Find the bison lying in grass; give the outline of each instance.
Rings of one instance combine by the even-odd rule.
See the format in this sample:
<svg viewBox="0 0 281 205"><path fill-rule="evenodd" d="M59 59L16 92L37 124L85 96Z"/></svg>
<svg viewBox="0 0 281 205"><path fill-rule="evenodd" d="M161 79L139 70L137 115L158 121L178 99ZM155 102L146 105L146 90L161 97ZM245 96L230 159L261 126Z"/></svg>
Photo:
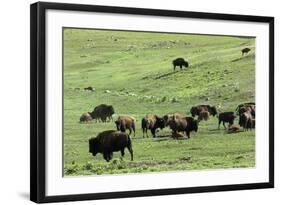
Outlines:
<svg viewBox="0 0 281 205"><path fill-rule="evenodd" d="M83 122L87 122L92 120L93 119L90 112L85 112L87 113L83 113L80 118L80 123Z"/></svg>
<svg viewBox="0 0 281 205"><path fill-rule="evenodd" d="M102 153L104 158L107 162L111 160L113 156L113 152L121 151L122 158L125 155L124 151L126 147L129 151L131 155L131 160L133 160L133 155L132 142L130 136L126 133L119 132L114 130L107 130L109 131L105 131L98 134L97 137L89 139L89 151L94 157L98 153Z"/></svg>

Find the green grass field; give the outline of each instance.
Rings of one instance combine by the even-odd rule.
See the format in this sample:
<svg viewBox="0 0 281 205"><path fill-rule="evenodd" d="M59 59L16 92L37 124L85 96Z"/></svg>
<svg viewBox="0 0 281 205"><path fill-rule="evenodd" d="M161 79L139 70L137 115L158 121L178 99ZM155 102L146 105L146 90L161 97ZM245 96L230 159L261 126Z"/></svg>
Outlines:
<svg viewBox="0 0 281 205"><path fill-rule="evenodd" d="M167 113L176 111L189 114L190 107L200 104L208 104L218 106L220 111L234 111L238 104L250 101L255 101L255 38L219 36L154 33L73 29L64 29L64 171L65 175L85 175L131 173L183 170L194 170L251 167L255 167L255 132L251 131L228 134L223 128L217 129L218 118L211 116L209 121L200 122L198 133L192 133L190 139L175 140L170 137L171 132L169 127L157 132L158 138L142 138L141 119L147 114L152 113L162 116ZM99 153L95 158L88 151L88 140L102 131L110 129L116 129L114 123L96 123L92 121L88 123L79 123L79 119L82 113L93 110L95 106L103 103L113 105L115 112L114 119L123 114L134 116L137 120L136 135L133 139L134 161L130 162L130 154L125 149L125 156L122 160L120 152L115 152L112 161L107 163ZM178 57L188 59L190 66L186 69L173 71L172 60ZM250 52L242 57L241 50L246 47L252 48ZM96 88L95 92L86 91L82 89L89 86ZM239 123L237 118L235 124Z"/></svg>

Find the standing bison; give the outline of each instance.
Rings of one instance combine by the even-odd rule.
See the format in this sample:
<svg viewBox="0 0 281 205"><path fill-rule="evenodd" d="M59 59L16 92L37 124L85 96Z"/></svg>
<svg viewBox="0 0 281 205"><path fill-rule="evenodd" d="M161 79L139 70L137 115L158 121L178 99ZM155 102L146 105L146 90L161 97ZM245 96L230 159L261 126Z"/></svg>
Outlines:
<svg viewBox="0 0 281 205"><path fill-rule="evenodd" d="M146 133L146 137L148 137L147 132L148 128L150 130L154 138L156 137L156 131L158 128L163 129L165 126L164 119L156 115L145 115L147 116L142 119L141 125L143 132L143 136L144 138L144 133Z"/></svg>
<svg viewBox="0 0 281 205"><path fill-rule="evenodd" d="M245 112L249 111L252 115L254 118L255 116L255 103L249 102L251 103L245 103L238 105L235 111L236 111L236 112L239 116Z"/></svg>
<svg viewBox="0 0 281 205"><path fill-rule="evenodd" d="M217 115L217 110L215 106L205 105L197 105L199 106L195 106L190 109L190 112L193 118L194 117L197 115L198 117L202 111L206 111L210 113L209 114L214 116Z"/></svg>
<svg viewBox="0 0 281 205"><path fill-rule="evenodd" d="M113 120L112 116L115 112L114 113L114 109L112 105L101 104L97 106L96 106L93 111L92 114L91 113L93 119L100 120L103 122L106 122L107 118L110 120L108 121Z"/></svg>
<svg viewBox="0 0 281 205"><path fill-rule="evenodd" d="M187 61L186 61L182 58L178 58L172 61L172 62L174 70L175 71L176 66L179 66L182 71L182 68L183 66L187 68L189 65Z"/></svg>
<svg viewBox="0 0 281 205"><path fill-rule="evenodd" d="M243 57L244 53L246 54L252 49L249 48L245 48L241 50L242 54Z"/></svg>
<svg viewBox="0 0 281 205"><path fill-rule="evenodd" d="M185 115L187 114L176 112L174 113L170 113L163 116L165 127L169 126L170 122L172 122L173 118L173 117L178 118L188 117Z"/></svg>
<svg viewBox="0 0 281 205"><path fill-rule="evenodd" d="M226 128L225 123L229 123L229 126L233 125L235 117L234 112L223 112L219 114L218 117L218 129L220 129L220 125L222 121L223 123L223 125L226 130Z"/></svg>
<svg viewBox="0 0 281 205"><path fill-rule="evenodd" d="M174 116L172 120L171 120L169 124L170 128L171 130L172 128L173 133L180 132L186 132L187 137L190 138L190 132L194 131L197 132L198 130L198 121L191 117L178 117L178 118Z"/></svg>
<svg viewBox="0 0 281 205"><path fill-rule="evenodd" d="M210 113L207 111L201 111L199 114L198 118L198 122L202 121L203 120L207 121L209 118Z"/></svg>
<svg viewBox="0 0 281 205"><path fill-rule="evenodd" d="M239 118L239 125L244 128L244 131L249 129L252 130L250 129L254 128L255 125L255 121L250 111L245 111L247 112L242 113Z"/></svg>
<svg viewBox="0 0 281 205"><path fill-rule="evenodd" d="M133 161L133 155L132 142L130 136L126 133L119 132L114 130L107 130L109 131L105 131L98 134L97 137L89 139L89 151L94 157L98 153L104 154L103 155L103 157L107 162L111 160L113 156L113 152L121 151L122 158L123 157L125 153L124 152L124 151L126 147L129 151L131 156L131 160Z"/></svg>
<svg viewBox="0 0 281 205"><path fill-rule="evenodd" d="M130 136L133 129L134 135L135 137L135 119L133 117L129 116L119 116L117 120L115 121L116 127L118 131L125 132L126 128L127 129L129 130L129 134Z"/></svg>

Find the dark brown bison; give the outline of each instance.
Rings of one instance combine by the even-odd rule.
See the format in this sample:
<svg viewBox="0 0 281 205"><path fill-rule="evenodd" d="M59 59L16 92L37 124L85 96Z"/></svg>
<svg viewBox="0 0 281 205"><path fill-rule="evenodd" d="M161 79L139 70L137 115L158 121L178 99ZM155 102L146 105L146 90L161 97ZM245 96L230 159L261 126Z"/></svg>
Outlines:
<svg viewBox="0 0 281 205"><path fill-rule="evenodd" d="M239 125L244 128L244 131L250 129L250 131L253 127L254 129L254 124L255 122L253 117L250 111L249 111L242 113L239 117Z"/></svg>
<svg viewBox="0 0 281 205"><path fill-rule="evenodd" d="M242 54L243 57L244 53L246 54L252 49L249 48L245 48L241 50Z"/></svg>
<svg viewBox="0 0 281 205"><path fill-rule="evenodd" d="M218 117L218 129L220 129L220 125L222 121L223 123L223 125L226 130L226 128L225 123L229 123L229 126L233 125L235 117L234 112L223 112L219 114Z"/></svg>
<svg viewBox="0 0 281 205"><path fill-rule="evenodd" d="M98 134L97 137L89 139L89 152L95 157L97 153L101 153L107 162L111 160L113 156L113 152L121 151L122 158L125 155L124 151L126 147L129 151L131 156L131 160L133 160L133 155L132 142L130 136L126 133L121 132L113 130L107 130L109 131L105 131Z"/></svg>
<svg viewBox="0 0 281 205"><path fill-rule="evenodd" d="M256 106L255 108L255 103L251 103L253 102L249 103L245 103L238 105L235 111L236 111L237 115L239 115L239 116L245 112L249 111L250 113L251 111L252 116L255 117L255 112Z"/></svg>
<svg viewBox="0 0 281 205"><path fill-rule="evenodd" d="M112 105L101 104L97 106L96 106L91 114L93 119L100 120L103 122L107 122L106 121L108 117L109 122L111 120L113 120L112 116L115 112L114 113L114 109Z"/></svg>
<svg viewBox="0 0 281 205"><path fill-rule="evenodd" d="M130 136L133 129L134 135L135 137L135 119L133 117L129 116L119 116L117 120L115 121L116 127L118 131L125 132L126 128L127 129L129 130L129 134Z"/></svg>
<svg viewBox="0 0 281 205"><path fill-rule="evenodd" d="M148 137L147 132L148 128L150 130L154 138L155 136L156 138L156 131L158 128L162 129L166 126L165 125L164 119L156 115L145 115L147 116L142 119L141 125L143 132L143 136L144 138L144 133L146 133L146 137Z"/></svg>
<svg viewBox="0 0 281 205"><path fill-rule="evenodd" d="M163 116L164 121L165 125L165 127L169 126L169 124L173 119L174 116L177 118L187 117L186 114L178 112L174 112L176 113L169 113Z"/></svg>
<svg viewBox="0 0 281 205"><path fill-rule="evenodd" d="M174 72L177 65L178 66L180 67L181 70L183 66L187 68L189 65L187 61L186 61L182 58L178 58L172 61L172 63L174 68Z"/></svg>
<svg viewBox="0 0 281 205"><path fill-rule="evenodd" d="M92 120L93 119L90 112L85 112L87 113L83 113L80 118L80 122L87 122Z"/></svg>
<svg viewBox="0 0 281 205"><path fill-rule="evenodd" d="M200 112L205 111L209 111L207 112L211 113L209 114L214 116L217 115L217 110L215 106L205 105L197 105L199 106L195 106L190 109L190 112L192 116L193 117L197 116L195 115L199 116Z"/></svg>
<svg viewBox="0 0 281 205"><path fill-rule="evenodd" d="M96 89L90 86L83 89L86 91L90 91L94 92L95 90Z"/></svg>
<svg viewBox="0 0 281 205"><path fill-rule="evenodd" d="M169 126L171 130L175 133L176 132L185 132L188 138L190 138L190 132L194 131L197 132L198 130L198 121L191 117L181 117L183 118L178 117L178 118L174 116L172 120L170 121Z"/></svg>
<svg viewBox="0 0 281 205"><path fill-rule="evenodd" d="M210 113L207 111L202 111L199 113L198 120L199 122L203 120L207 121L209 118Z"/></svg>

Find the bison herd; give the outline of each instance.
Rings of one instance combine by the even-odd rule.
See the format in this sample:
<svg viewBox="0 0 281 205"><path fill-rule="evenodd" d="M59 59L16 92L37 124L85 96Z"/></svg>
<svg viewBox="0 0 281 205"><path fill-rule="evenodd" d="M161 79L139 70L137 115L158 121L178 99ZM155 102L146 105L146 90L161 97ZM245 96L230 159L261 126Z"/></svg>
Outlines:
<svg viewBox="0 0 281 205"><path fill-rule="evenodd" d="M156 132L160 129L167 127L171 129L172 137L177 139L186 136L190 138L190 132L197 132L200 121L204 120L207 121L210 116L217 116L218 120L218 130L222 122L225 129L227 129L224 123L228 123L228 132L236 132L243 128L244 132L255 127L255 103L250 102L238 105L235 112L230 111L226 112L218 112L215 106L205 105L201 105L195 106L190 109L191 117L185 114L176 112L167 114L162 117L154 114L149 114L142 118L141 122L141 126L143 133L143 138L148 136L147 132L149 129L153 137L156 137ZM131 160L133 160L133 156L132 141L130 136L133 131L135 136L136 129L136 119L131 116L119 116L115 122L116 130L107 130L100 133L96 137L89 139L89 151L94 156L98 153L102 153L105 160L109 162L112 158L113 152L120 151L122 156L124 156L124 149L127 148L131 155ZM80 122L94 120L97 122L108 122L113 121L114 107L111 105L102 104L98 106L91 112L84 113L80 118ZM234 125L234 121L236 117L239 117L239 125ZM125 130L130 130L128 135Z"/></svg>

